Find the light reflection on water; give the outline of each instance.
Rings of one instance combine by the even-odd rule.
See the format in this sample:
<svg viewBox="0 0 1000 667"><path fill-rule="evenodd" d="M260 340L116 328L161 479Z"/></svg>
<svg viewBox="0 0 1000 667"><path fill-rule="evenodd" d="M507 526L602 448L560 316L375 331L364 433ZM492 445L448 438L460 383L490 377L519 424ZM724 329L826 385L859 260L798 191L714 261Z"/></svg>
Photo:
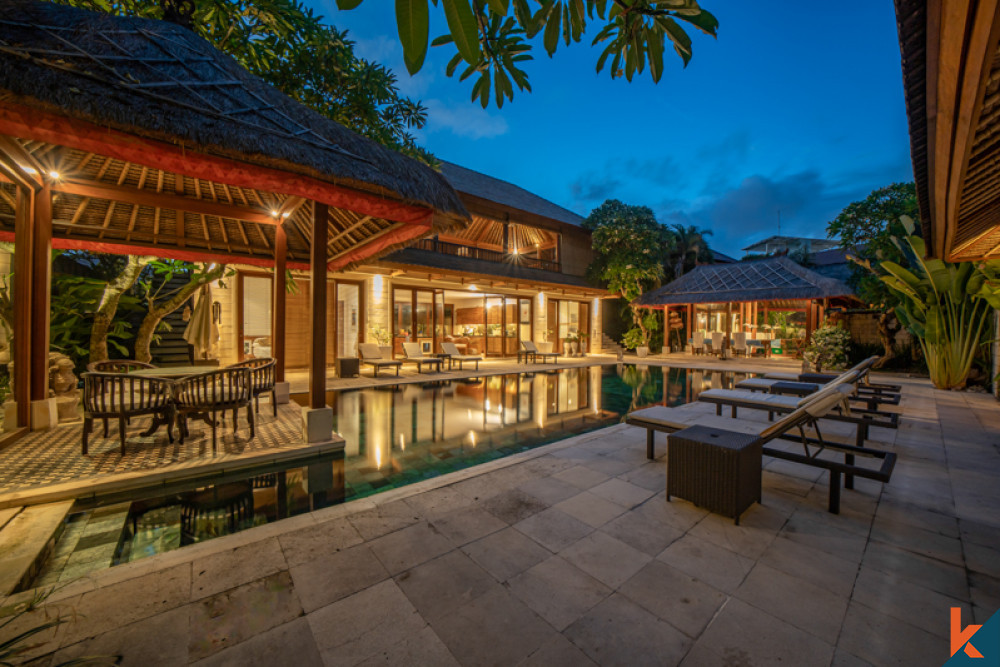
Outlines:
<svg viewBox="0 0 1000 667"><path fill-rule="evenodd" d="M114 552L114 564L133 560L415 482L543 445L619 422L628 411L653 404L676 405L692 401L703 389L729 386L746 375L638 365L609 365L561 369L557 371L487 376L463 380L435 381L430 374L426 382L330 392L326 396L335 413L335 429L347 440L343 454L325 456L251 474L237 472L221 480L185 482L142 495L104 499L94 504L78 504L81 511L70 516L65 539L87 536L89 521L105 521L108 513L118 511L125 525ZM306 396L294 396L295 400L305 403Z"/></svg>

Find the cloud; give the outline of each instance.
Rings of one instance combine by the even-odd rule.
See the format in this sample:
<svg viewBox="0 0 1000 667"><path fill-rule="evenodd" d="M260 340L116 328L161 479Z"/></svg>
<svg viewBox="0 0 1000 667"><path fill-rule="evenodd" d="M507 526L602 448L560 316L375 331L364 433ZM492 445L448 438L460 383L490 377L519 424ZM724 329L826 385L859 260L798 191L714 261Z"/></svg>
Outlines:
<svg viewBox="0 0 1000 667"><path fill-rule="evenodd" d="M424 102L428 110L428 120L424 129L427 134L437 132L448 131L458 136L474 139L492 138L506 134L509 128L504 117L491 114L487 111L469 104L461 105L451 105L441 100L431 99Z"/></svg>
<svg viewBox="0 0 1000 667"><path fill-rule="evenodd" d="M570 184L570 192L577 205L591 208L610 198L632 199L634 192L646 192L658 188L675 190L684 184L684 173L679 164L671 157L650 159L629 158L609 160L602 169L583 172Z"/></svg>
<svg viewBox="0 0 1000 667"><path fill-rule="evenodd" d="M575 201L583 203L599 203L613 197L614 193L621 185L621 181L611 176L603 175L596 172L590 172L582 175L576 180L570 184L570 190Z"/></svg>
<svg viewBox="0 0 1000 667"><path fill-rule="evenodd" d="M846 203L867 195L867 186L851 191L834 188L815 170L805 170L781 177L749 176L734 187L700 198L686 207L664 208L657 210L658 218L668 224L694 225L713 230L711 245L724 253L739 255L742 248L756 241L778 233L779 211L781 220L780 231L784 235L826 238L826 224L836 216Z"/></svg>

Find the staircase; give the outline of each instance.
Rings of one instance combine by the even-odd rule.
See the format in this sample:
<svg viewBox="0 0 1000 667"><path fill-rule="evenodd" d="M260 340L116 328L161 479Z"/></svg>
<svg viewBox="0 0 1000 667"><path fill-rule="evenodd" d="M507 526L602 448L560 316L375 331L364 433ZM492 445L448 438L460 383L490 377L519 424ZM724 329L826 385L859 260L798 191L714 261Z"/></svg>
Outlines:
<svg viewBox="0 0 1000 667"><path fill-rule="evenodd" d="M158 330L159 340L151 345L150 351L153 363L159 366L180 365L189 365L193 363L191 346L184 340L183 335L187 325L183 318L183 312L186 306L181 307L164 317ZM161 291L165 300L190 281L187 274L180 274L173 277ZM163 327L163 323L169 326L169 330ZM191 305L190 300L187 305Z"/></svg>
<svg viewBox="0 0 1000 667"><path fill-rule="evenodd" d="M623 351L620 345L609 337L606 333L602 332L601 335L601 349L604 354L613 354L619 358L621 358Z"/></svg>

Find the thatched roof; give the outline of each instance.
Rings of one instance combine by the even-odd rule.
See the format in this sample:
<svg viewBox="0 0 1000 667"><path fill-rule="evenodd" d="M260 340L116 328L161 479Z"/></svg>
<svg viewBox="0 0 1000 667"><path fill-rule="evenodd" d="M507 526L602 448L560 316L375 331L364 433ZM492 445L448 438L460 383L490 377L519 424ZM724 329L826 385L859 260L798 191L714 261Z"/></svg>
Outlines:
<svg viewBox="0 0 1000 667"><path fill-rule="evenodd" d="M895 0L912 159L923 233L930 254L954 261L983 259L1000 255L1000 144L997 140L1000 127L1000 16L994 3L929 3L924 0Z"/></svg>
<svg viewBox="0 0 1000 667"><path fill-rule="evenodd" d="M23 153L45 166L57 161L60 172L85 185L124 189L112 197L87 196L79 182L63 187L55 216L79 228L55 230L57 236L112 244L167 246L184 249L259 258L271 254L274 231L258 214L286 213L292 260L305 260L313 200L330 203L330 266L340 268L401 246L406 238L462 226L468 215L456 193L437 171L360 136L298 103L243 69L235 60L185 28L166 22L114 16L29 0L8 0L0 17L0 132L18 141L6 155ZM216 215L194 206L183 212L165 206L129 205L131 188L147 194L175 196L230 206ZM0 219L9 203L10 196L0 196ZM119 138L125 135L146 141L130 145ZM198 161L198 173L183 170Z"/></svg>
<svg viewBox="0 0 1000 667"><path fill-rule="evenodd" d="M450 184L463 195L468 195L497 204L503 207L515 210L509 218L514 221L518 220L517 212L521 212L580 228L585 219L575 213L509 182L448 162L441 162L441 171ZM469 209L476 213L475 201L471 202L465 199Z"/></svg>
<svg viewBox="0 0 1000 667"><path fill-rule="evenodd" d="M786 257L774 257L768 259L730 264L702 265L668 284L646 293L634 301L633 305L656 308L671 305L709 303L804 300L851 296L851 289L840 281L825 277L801 266Z"/></svg>

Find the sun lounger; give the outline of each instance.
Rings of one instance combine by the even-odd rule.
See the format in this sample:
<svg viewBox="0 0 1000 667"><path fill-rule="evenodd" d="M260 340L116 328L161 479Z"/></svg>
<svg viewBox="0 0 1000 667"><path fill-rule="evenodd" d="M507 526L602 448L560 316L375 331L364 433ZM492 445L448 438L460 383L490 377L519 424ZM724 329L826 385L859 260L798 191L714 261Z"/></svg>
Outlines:
<svg viewBox="0 0 1000 667"><path fill-rule="evenodd" d="M397 377L401 366L401 361L383 358L378 345L369 343L363 343L358 346L360 356L362 363L373 367L373 377L377 377L379 372L383 368L395 368Z"/></svg>
<svg viewBox="0 0 1000 667"><path fill-rule="evenodd" d="M464 362L474 362L477 371L479 363L483 357L474 355L467 355L460 353L455 343L443 342L441 344L442 352L446 354L449 362L449 370L453 363L457 361L462 370Z"/></svg>
<svg viewBox="0 0 1000 667"><path fill-rule="evenodd" d="M854 476L871 479L885 483L889 481L896 461L896 454L875 449L826 441L818 429L818 420L826 417L843 402L849 391L848 386L840 386L808 404L793 410L776 423L768 425L758 421L706 417L695 403L672 408L657 406L635 411L626 416L626 423L647 429L647 457L653 459L653 438L656 431L668 433L668 449L672 437L683 437L684 431L694 424L713 427L717 434L731 433L734 439L755 436L752 445L761 445L763 455L827 470L830 474L828 510L833 514L839 513L842 476L845 489L852 489ZM763 446L775 439L803 444L803 453ZM881 462L877 468L857 465L857 456L869 458ZM843 461L820 457L827 450L843 455ZM807 437L806 428L813 428L817 437Z"/></svg>
<svg viewBox="0 0 1000 667"><path fill-rule="evenodd" d="M520 340L521 349L518 353L518 362L520 363L523 356L525 364L531 361L537 362L541 356L543 364L549 357L554 364L558 359L558 354L553 352L543 352L539 350L533 341Z"/></svg>
<svg viewBox="0 0 1000 667"><path fill-rule="evenodd" d="M404 354L403 363L413 363L417 365L418 369L418 373L422 373L424 365L428 365L435 368L440 373L443 358L425 356L422 351L421 344L417 342L402 343Z"/></svg>
<svg viewBox="0 0 1000 667"><path fill-rule="evenodd" d="M902 389L900 384L875 383L871 382L870 372L874 364L881 357L873 356L861 362L850 370L865 370L863 390L875 393L899 393ZM770 379L784 381L814 383L821 384L835 379L838 374L824 373L811 373L770 372L763 375L764 379Z"/></svg>
<svg viewBox="0 0 1000 667"><path fill-rule="evenodd" d="M850 375L842 383L828 385L813 394L802 397L777 394L765 394L744 390L710 389L699 394L698 401L716 404L716 415L721 415L723 406L730 406L733 419L737 417L739 408L767 411L769 420L776 414L787 414L810 403L820 397L832 391L840 391L840 385L850 385L853 380ZM855 408L848 410L847 408L829 412L823 418L856 424L856 446L862 446L869 435L869 431L872 426L893 429L898 427L899 413L867 409Z"/></svg>
<svg viewBox="0 0 1000 667"><path fill-rule="evenodd" d="M879 393L868 391L861 382L867 375L870 363L863 362L852 369L841 374L828 381L818 383L814 382L792 381L773 379L762 377L747 378L737 383L735 388L752 391L759 391L804 397L814 393L823 388L846 382L852 383L854 387L854 395L850 398L855 401L865 403L869 410L877 410L880 404L891 405L899 405L900 395L887 392Z"/></svg>

